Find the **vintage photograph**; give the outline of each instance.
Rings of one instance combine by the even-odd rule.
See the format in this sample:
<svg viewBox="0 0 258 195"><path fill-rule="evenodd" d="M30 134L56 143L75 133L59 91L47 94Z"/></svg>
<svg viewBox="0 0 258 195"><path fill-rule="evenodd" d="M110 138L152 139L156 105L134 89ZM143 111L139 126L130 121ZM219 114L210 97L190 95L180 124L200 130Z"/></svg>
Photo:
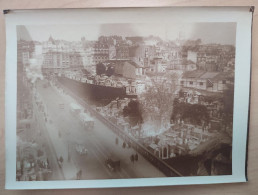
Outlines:
<svg viewBox="0 0 258 195"><path fill-rule="evenodd" d="M155 178L170 177L232 175L232 149L236 36L236 22L196 22L194 23L109 23L97 24L17 25L17 92L16 159L16 181L89 180L108 179Z"/></svg>

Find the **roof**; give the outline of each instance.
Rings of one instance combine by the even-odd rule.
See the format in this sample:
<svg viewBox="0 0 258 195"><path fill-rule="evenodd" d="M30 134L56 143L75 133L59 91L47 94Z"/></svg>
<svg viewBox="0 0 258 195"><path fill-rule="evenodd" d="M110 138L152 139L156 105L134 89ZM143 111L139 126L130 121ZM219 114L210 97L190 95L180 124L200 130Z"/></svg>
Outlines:
<svg viewBox="0 0 258 195"><path fill-rule="evenodd" d="M183 75L182 77L185 78L201 78L199 77L205 73L205 71L197 70L195 71L186 71Z"/></svg>
<svg viewBox="0 0 258 195"><path fill-rule="evenodd" d="M108 60L104 62L114 63L116 65L121 65L119 66L124 65L127 63L128 63L136 67L136 68L140 68L140 66L138 64L131 60L123 59L110 59L112 60Z"/></svg>
<svg viewBox="0 0 258 195"><path fill-rule="evenodd" d="M133 61L129 60L129 61L124 62L127 63L128 63L136 67L137 68L141 67L136 63Z"/></svg>
<svg viewBox="0 0 258 195"><path fill-rule="evenodd" d="M225 72L218 72L220 73L216 75L212 78L210 79L214 81L217 80L221 80L225 79L229 80L229 78L233 78L235 76Z"/></svg>
<svg viewBox="0 0 258 195"><path fill-rule="evenodd" d="M207 79L211 79L215 77L220 73L218 72L208 72L204 73L204 74L200 76L200 78Z"/></svg>
<svg viewBox="0 0 258 195"><path fill-rule="evenodd" d="M184 87L183 90L184 92L188 92L185 90L194 90L195 92L196 94L196 92L201 93L197 95L210 96L214 96L215 94L219 97L223 96L221 95L223 94L218 94L217 92L209 91L202 89L195 88L189 87Z"/></svg>
<svg viewBox="0 0 258 195"><path fill-rule="evenodd" d="M47 40L53 44L55 44L55 42L51 35L50 35L49 39Z"/></svg>
<svg viewBox="0 0 258 195"><path fill-rule="evenodd" d="M191 78L208 79L212 81L216 81L226 79L230 77L231 76L227 73L223 72L210 72L198 70L194 71L188 71L183 74L183 78Z"/></svg>
<svg viewBox="0 0 258 195"><path fill-rule="evenodd" d="M94 48L104 48L108 49L109 47L107 43L103 43L97 42L94 44Z"/></svg>

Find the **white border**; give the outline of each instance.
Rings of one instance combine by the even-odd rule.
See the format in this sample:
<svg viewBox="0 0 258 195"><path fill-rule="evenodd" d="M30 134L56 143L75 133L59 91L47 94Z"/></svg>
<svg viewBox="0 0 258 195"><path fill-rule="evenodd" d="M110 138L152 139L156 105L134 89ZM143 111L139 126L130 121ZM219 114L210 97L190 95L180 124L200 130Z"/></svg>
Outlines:
<svg viewBox="0 0 258 195"><path fill-rule="evenodd" d="M197 184L226 183L237 182L245 182L246 150L248 119L249 95L250 80L251 32L252 14L247 7L176 7L174 8L122 8L84 9L36 10L12 11L6 15L6 43L7 47L6 56L6 76L5 111L6 125L5 129L6 141L6 189L43 189L66 188L98 188L121 187L154 186ZM16 123L17 67L17 44L16 25L40 25L63 24L112 23L147 23L172 22L237 22L236 49L235 88L234 111L234 119L232 165L233 175L225 176L205 176L156 178L99 180L49 181L32 181L28 182L22 181L16 182Z"/></svg>

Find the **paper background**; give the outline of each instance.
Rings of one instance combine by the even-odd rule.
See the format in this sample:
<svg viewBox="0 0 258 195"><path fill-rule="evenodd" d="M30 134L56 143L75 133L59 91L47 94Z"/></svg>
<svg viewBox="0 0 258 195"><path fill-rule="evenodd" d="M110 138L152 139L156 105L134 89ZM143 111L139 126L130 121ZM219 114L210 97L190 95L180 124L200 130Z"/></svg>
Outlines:
<svg viewBox="0 0 258 195"><path fill-rule="evenodd" d="M69 188L122 187L166 185L200 184L215 183L242 182L245 181L245 157L248 116L249 94L250 70L251 15L247 6L241 8L150 8L98 9L81 9L77 10L73 9L63 10L13 11L6 15L7 48L6 59L6 143L6 189L13 189ZM197 22L237 22L236 39L236 52L234 110L233 139L232 164L232 176L208 176L161 178L135 179L111 180L95 180L69 181L19 182L16 181L16 122L14 119L16 112L17 83L16 79L17 69L17 44L16 25L38 25L59 24L112 23L150 23L155 24L161 22L172 24L174 22L180 23Z"/></svg>
<svg viewBox="0 0 258 195"><path fill-rule="evenodd" d="M179 194L190 194L188 193L197 194L218 194L216 193L223 194L225 193L230 194L249 194L254 193L256 189L255 182L257 182L257 169L255 166L255 158L257 161L257 142L255 142L257 136L257 132L255 132L255 127L257 127L257 123L255 120L255 116L257 116L255 106L257 102L253 96L252 100L251 113L250 133L249 162L250 160L248 171L249 169L249 176L250 182L243 184L212 185L198 186L172 187L141 188L131 189L127 188L122 190L127 194L132 193L150 194L151 193L155 194L158 193L164 194L167 193L171 194L171 192ZM39 5L35 2L31 3L25 1L19 3L14 1L10 1L4 4L5 8L26 8L59 7L79 7L84 5L89 6L119 6L119 4L116 4L114 0L110 3L96 2L95 4L89 2L85 4L67 3L64 0L62 3L58 2L52 4L53 1L48 1ZM3 133L4 125L3 127L4 121L2 117L1 119L1 177L1 193L16 194L22 194L35 193L35 191L11 191L7 192L3 190L4 180L4 153L2 149L4 149L4 131ZM4 75L3 71L5 70L4 65L4 46L1 49L1 90L1 115L3 116L4 111L3 107L4 103L3 102L4 98L3 94L4 82ZM118 193L118 189L108 189L103 190L99 189L100 190L78 190L74 191L82 194L86 192L91 193L100 194L98 193L109 194ZM239 1L234 3L231 1L223 4L232 5L250 5L251 1L245 1L245 3ZM0 40L2 45L5 43L4 38L4 32L3 19L1 15L1 33L3 33ZM199 1L199 3L191 4L198 5L214 5L218 4L218 1L214 1L213 3L207 3ZM152 5L171 5L170 3L163 1L159 3L154 3L154 0ZM64 193L69 194L73 192L70 190L62 191L54 191L54 193ZM178 5L191 5L190 2L181 3L178 1L173 4ZM253 72L254 76L256 71L255 65L257 62L254 55ZM134 6L139 5L143 6L142 4L129 2L125 5L130 5ZM255 85L252 85L252 94L257 94ZM252 83L257 83L256 78L252 76ZM45 194L51 192L46 190L44 191L40 191L40 193ZM255 49L256 42L256 38L254 37L253 46ZM254 33L257 28L254 24ZM255 22L257 20L255 16L254 18Z"/></svg>

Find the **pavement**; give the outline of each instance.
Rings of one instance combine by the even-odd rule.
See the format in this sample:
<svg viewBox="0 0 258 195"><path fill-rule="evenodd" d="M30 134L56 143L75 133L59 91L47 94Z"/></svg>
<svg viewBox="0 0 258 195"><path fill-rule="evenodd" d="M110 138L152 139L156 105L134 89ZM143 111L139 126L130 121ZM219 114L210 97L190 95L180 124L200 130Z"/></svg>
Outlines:
<svg viewBox="0 0 258 195"><path fill-rule="evenodd" d="M37 144L43 147L43 149L46 153L46 155L48 159L50 164L50 168L52 172L52 173L48 179L49 180L55 180L64 179L64 175L62 171L59 167L56 158L57 160L57 154L55 150L55 147L53 147L52 141L50 138L47 128L47 124L45 121L44 114L38 110L38 108L35 103L34 101L33 103L33 110L35 122L34 127L34 129L38 129L37 130L38 135L35 136Z"/></svg>
<svg viewBox="0 0 258 195"><path fill-rule="evenodd" d="M62 139L62 135L60 138L56 130L56 128L54 124L46 123L46 128L48 132L52 143L53 143L54 149L57 155L57 158L63 157L63 162L61 163L61 167L63 171L64 177L64 179L68 180L73 179L76 177L76 173L80 170L75 166L75 164L72 159L68 159L68 146L64 139Z"/></svg>

